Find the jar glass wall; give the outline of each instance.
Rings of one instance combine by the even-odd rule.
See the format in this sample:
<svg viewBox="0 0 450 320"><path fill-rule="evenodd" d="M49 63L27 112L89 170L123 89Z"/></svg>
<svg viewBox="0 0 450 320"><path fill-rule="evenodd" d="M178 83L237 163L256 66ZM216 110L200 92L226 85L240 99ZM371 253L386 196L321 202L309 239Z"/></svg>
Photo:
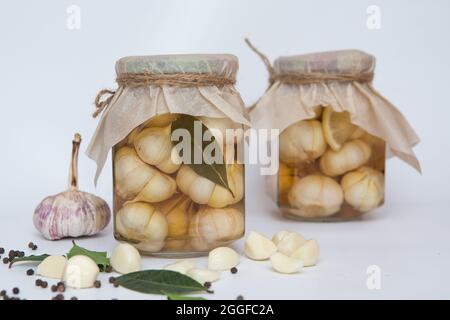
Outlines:
<svg viewBox="0 0 450 320"><path fill-rule="evenodd" d="M331 108L317 107L315 119L303 120L292 124L280 134L280 143L277 202L279 207L284 215L290 218L318 221L333 221L354 219L384 204L385 142L351 123L349 112L334 112Z"/></svg>
<svg viewBox="0 0 450 320"><path fill-rule="evenodd" d="M220 147L220 158L226 163L210 164L203 163L193 165L185 162L183 156L174 146L178 143L171 140L171 133L175 126L179 126L194 117L170 113L155 117L136 128L122 141L113 148L114 191L114 227L116 239L131 243L143 253L171 256L201 255L216 247L226 245L243 236L245 208L244 198L244 165L238 161L238 148L244 148L239 134L229 137L227 129L233 132L239 125L226 118L198 118L205 130L211 132Z"/></svg>

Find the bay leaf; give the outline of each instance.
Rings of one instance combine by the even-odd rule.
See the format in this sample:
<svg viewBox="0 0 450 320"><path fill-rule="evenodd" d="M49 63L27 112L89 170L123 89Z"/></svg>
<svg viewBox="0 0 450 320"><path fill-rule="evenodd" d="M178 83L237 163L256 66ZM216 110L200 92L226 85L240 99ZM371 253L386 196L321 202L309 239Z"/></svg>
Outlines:
<svg viewBox="0 0 450 320"><path fill-rule="evenodd" d="M190 135L190 158L187 164L189 166L199 175L225 188L234 195L229 186L224 158L222 153L221 148L215 138L206 126L196 117L189 115L183 114L174 121L171 126L171 133L178 129L184 129L188 131ZM215 162L209 163L204 158L204 150L208 147L215 151L214 158L221 159L219 163ZM195 123L198 121L201 125L201 135L200 139L195 136ZM211 141L204 141L203 138L206 132L211 137ZM195 159L196 154L201 155L201 159ZM196 160L201 160L200 163L196 163ZM174 145L175 145L179 142L173 141Z"/></svg>
<svg viewBox="0 0 450 320"><path fill-rule="evenodd" d="M43 254L41 255L33 255L21 257L17 257L12 260L9 265L9 268L11 268L13 264L17 263L18 262L41 262L50 255L46 254Z"/></svg>
<svg viewBox="0 0 450 320"><path fill-rule="evenodd" d="M207 300L206 298L200 297L187 296L174 294L166 293L164 293L167 297L168 300Z"/></svg>
<svg viewBox="0 0 450 320"><path fill-rule="evenodd" d="M126 274L116 278L115 283L121 286L131 290L149 294L158 294L167 295L168 293L173 294L183 294L195 292L206 291L203 285L189 277L178 272L167 270L145 270L143 271L139 271Z"/></svg>
<svg viewBox="0 0 450 320"><path fill-rule="evenodd" d="M67 255L68 260L69 259L74 256L79 255L83 255L87 256L93 260L99 267L101 271L105 271L108 266L110 266L110 260L107 256L107 252L104 252L92 251L76 245L75 241L73 241L72 240L73 246Z"/></svg>

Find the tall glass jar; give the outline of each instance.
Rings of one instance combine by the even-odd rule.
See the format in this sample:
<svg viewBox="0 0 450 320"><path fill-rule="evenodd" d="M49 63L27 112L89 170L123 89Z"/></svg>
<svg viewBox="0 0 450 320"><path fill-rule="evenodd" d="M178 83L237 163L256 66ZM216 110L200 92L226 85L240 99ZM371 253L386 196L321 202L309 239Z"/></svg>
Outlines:
<svg viewBox="0 0 450 320"><path fill-rule="evenodd" d="M188 256L205 254L215 247L226 245L244 236L245 198L245 189L243 155L244 150L243 127L249 125L242 100L233 85L238 66L237 58L230 55L169 55L165 56L130 57L120 59L116 64L117 78L120 86L111 99L98 130L103 130L102 134L95 137L101 143L106 139L112 148L114 184L114 234L116 239L131 243L144 254L171 256Z"/></svg>

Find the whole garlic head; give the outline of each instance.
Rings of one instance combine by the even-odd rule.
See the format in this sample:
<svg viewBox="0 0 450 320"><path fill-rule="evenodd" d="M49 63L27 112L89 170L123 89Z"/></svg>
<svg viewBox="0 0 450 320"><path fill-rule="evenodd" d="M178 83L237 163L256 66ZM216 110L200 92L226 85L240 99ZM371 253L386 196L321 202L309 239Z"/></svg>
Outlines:
<svg viewBox="0 0 450 320"><path fill-rule="evenodd" d="M226 206L234 204L242 200L244 192L244 169L242 164L231 164L226 166L228 182L228 184L233 193L233 194L225 188L216 184L210 180L199 175L187 165L183 165L177 173L176 181L180 191L187 195L195 202L199 204L206 204L214 208L222 208Z"/></svg>
<svg viewBox="0 0 450 320"><path fill-rule="evenodd" d="M204 206L192 217L189 227L189 236L191 239L191 244L195 250L206 251L230 241L240 238L244 232L244 217L242 212L234 208L223 208L221 209Z"/></svg>
<svg viewBox="0 0 450 320"><path fill-rule="evenodd" d="M384 197L384 175L378 171L368 167L362 167L354 171L348 173L341 179L341 185L344 191L344 195L345 201L357 210L364 212L371 210L379 206Z"/></svg>
<svg viewBox="0 0 450 320"><path fill-rule="evenodd" d="M320 157L325 151L327 146L324 138L320 121L314 120L304 120L293 124L284 130L279 137L279 144L280 158L285 164L294 165L304 162L311 162Z"/></svg>
<svg viewBox="0 0 450 320"><path fill-rule="evenodd" d="M114 169L116 189L119 196L124 199L133 199L133 201L137 201L158 202L163 201L171 197L176 192L176 184L173 178L146 164L139 158L134 149L127 147L122 147L115 153L114 164Z"/></svg>
<svg viewBox="0 0 450 320"><path fill-rule="evenodd" d="M146 163L155 166L162 171L170 174L176 172L180 166L181 160L171 140L171 126L169 125L163 128L159 127L151 127L143 130L135 137L134 145L137 153L142 160Z"/></svg>
<svg viewBox="0 0 450 320"><path fill-rule="evenodd" d="M157 244L157 246L164 241L168 234L168 225L165 216L153 206L150 204L142 202L132 202L124 205L116 214L115 222L118 233L127 239L140 241L144 243Z"/></svg>
<svg viewBox="0 0 450 320"><path fill-rule="evenodd" d="M78 156L81 139L80 134L75 134L72 150L72 161L69 176L69 187L67 191L46 198L36 207L33 217L34 226L46 239L53 240L69 237L76 237L93 235L104 229L109 223L111 214L108 204L102 199L92 194L78 190Z"/></svg>
<svg viewBox="0 0 450 320"><path fill-rule="evenodd" d="M356 139L345 143L343 147L338 151L334 151L330 149L327 150L320 160L320 168L323 173L329 176L334 177L355 169L367 163L371 155L371 148L365 141Z"/></svg>
<svg viewBox="0 0 450 320"><path fill-rule="evenodd" d="M292 210L292 213L307 218L326 217L338 212L344 200L342 188L337 182L330 178L319 174L313 174L305 177L295 182L288 195L289 202L296 210Z"/></svg>

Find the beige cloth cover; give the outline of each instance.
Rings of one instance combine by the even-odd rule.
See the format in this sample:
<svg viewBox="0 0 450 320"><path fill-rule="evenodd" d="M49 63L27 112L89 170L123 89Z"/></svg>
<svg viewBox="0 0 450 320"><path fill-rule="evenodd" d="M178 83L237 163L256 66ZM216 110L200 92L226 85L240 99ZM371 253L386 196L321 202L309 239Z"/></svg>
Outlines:
<svg viewBox="0 0 450 320"><path fill-rule="evenodd" d="M118 87L109 105L103 113L97 128L87 149L87 155L97 163L97 168L95 179L96 183L106 161L110 149L128 135L132 130L152 117L166 113L178 113L216 118L228 117L234 122L242 124L246 127L250 126L243 101L233 85L226 85L220 88L216 86L188 87L181 87L166 85L149 85L149 86L133 88L127 87ZM213 74L230 78L235 78L238 68L238 59L232 55L192 54L180 55L139 56L121 58L116 64L116 75L128 73L176 74L181 73Z"/></svg>
<svg viewBox="0 0 450 320"><path fill-rule="evenodd" d="M254 128L276 128L282 131L295 122L315 117L313 109L318 106L331 106L336 112L347 111L351 114L351 122L365 130L369 133L386 141L388 154L396 156L404 161L420 172L420 165L412 149L420 140L403 115L386 99L374 89L370 83L352 81L348 82L327 82L304 84L288 84L275 81L250 112L251 121ZM274 74L304 74L313 73L336 74L356 74L373 72L375 67L375 57L358 50L345 50L339 51L318 53L278 58L274 64Z"/></svg>

